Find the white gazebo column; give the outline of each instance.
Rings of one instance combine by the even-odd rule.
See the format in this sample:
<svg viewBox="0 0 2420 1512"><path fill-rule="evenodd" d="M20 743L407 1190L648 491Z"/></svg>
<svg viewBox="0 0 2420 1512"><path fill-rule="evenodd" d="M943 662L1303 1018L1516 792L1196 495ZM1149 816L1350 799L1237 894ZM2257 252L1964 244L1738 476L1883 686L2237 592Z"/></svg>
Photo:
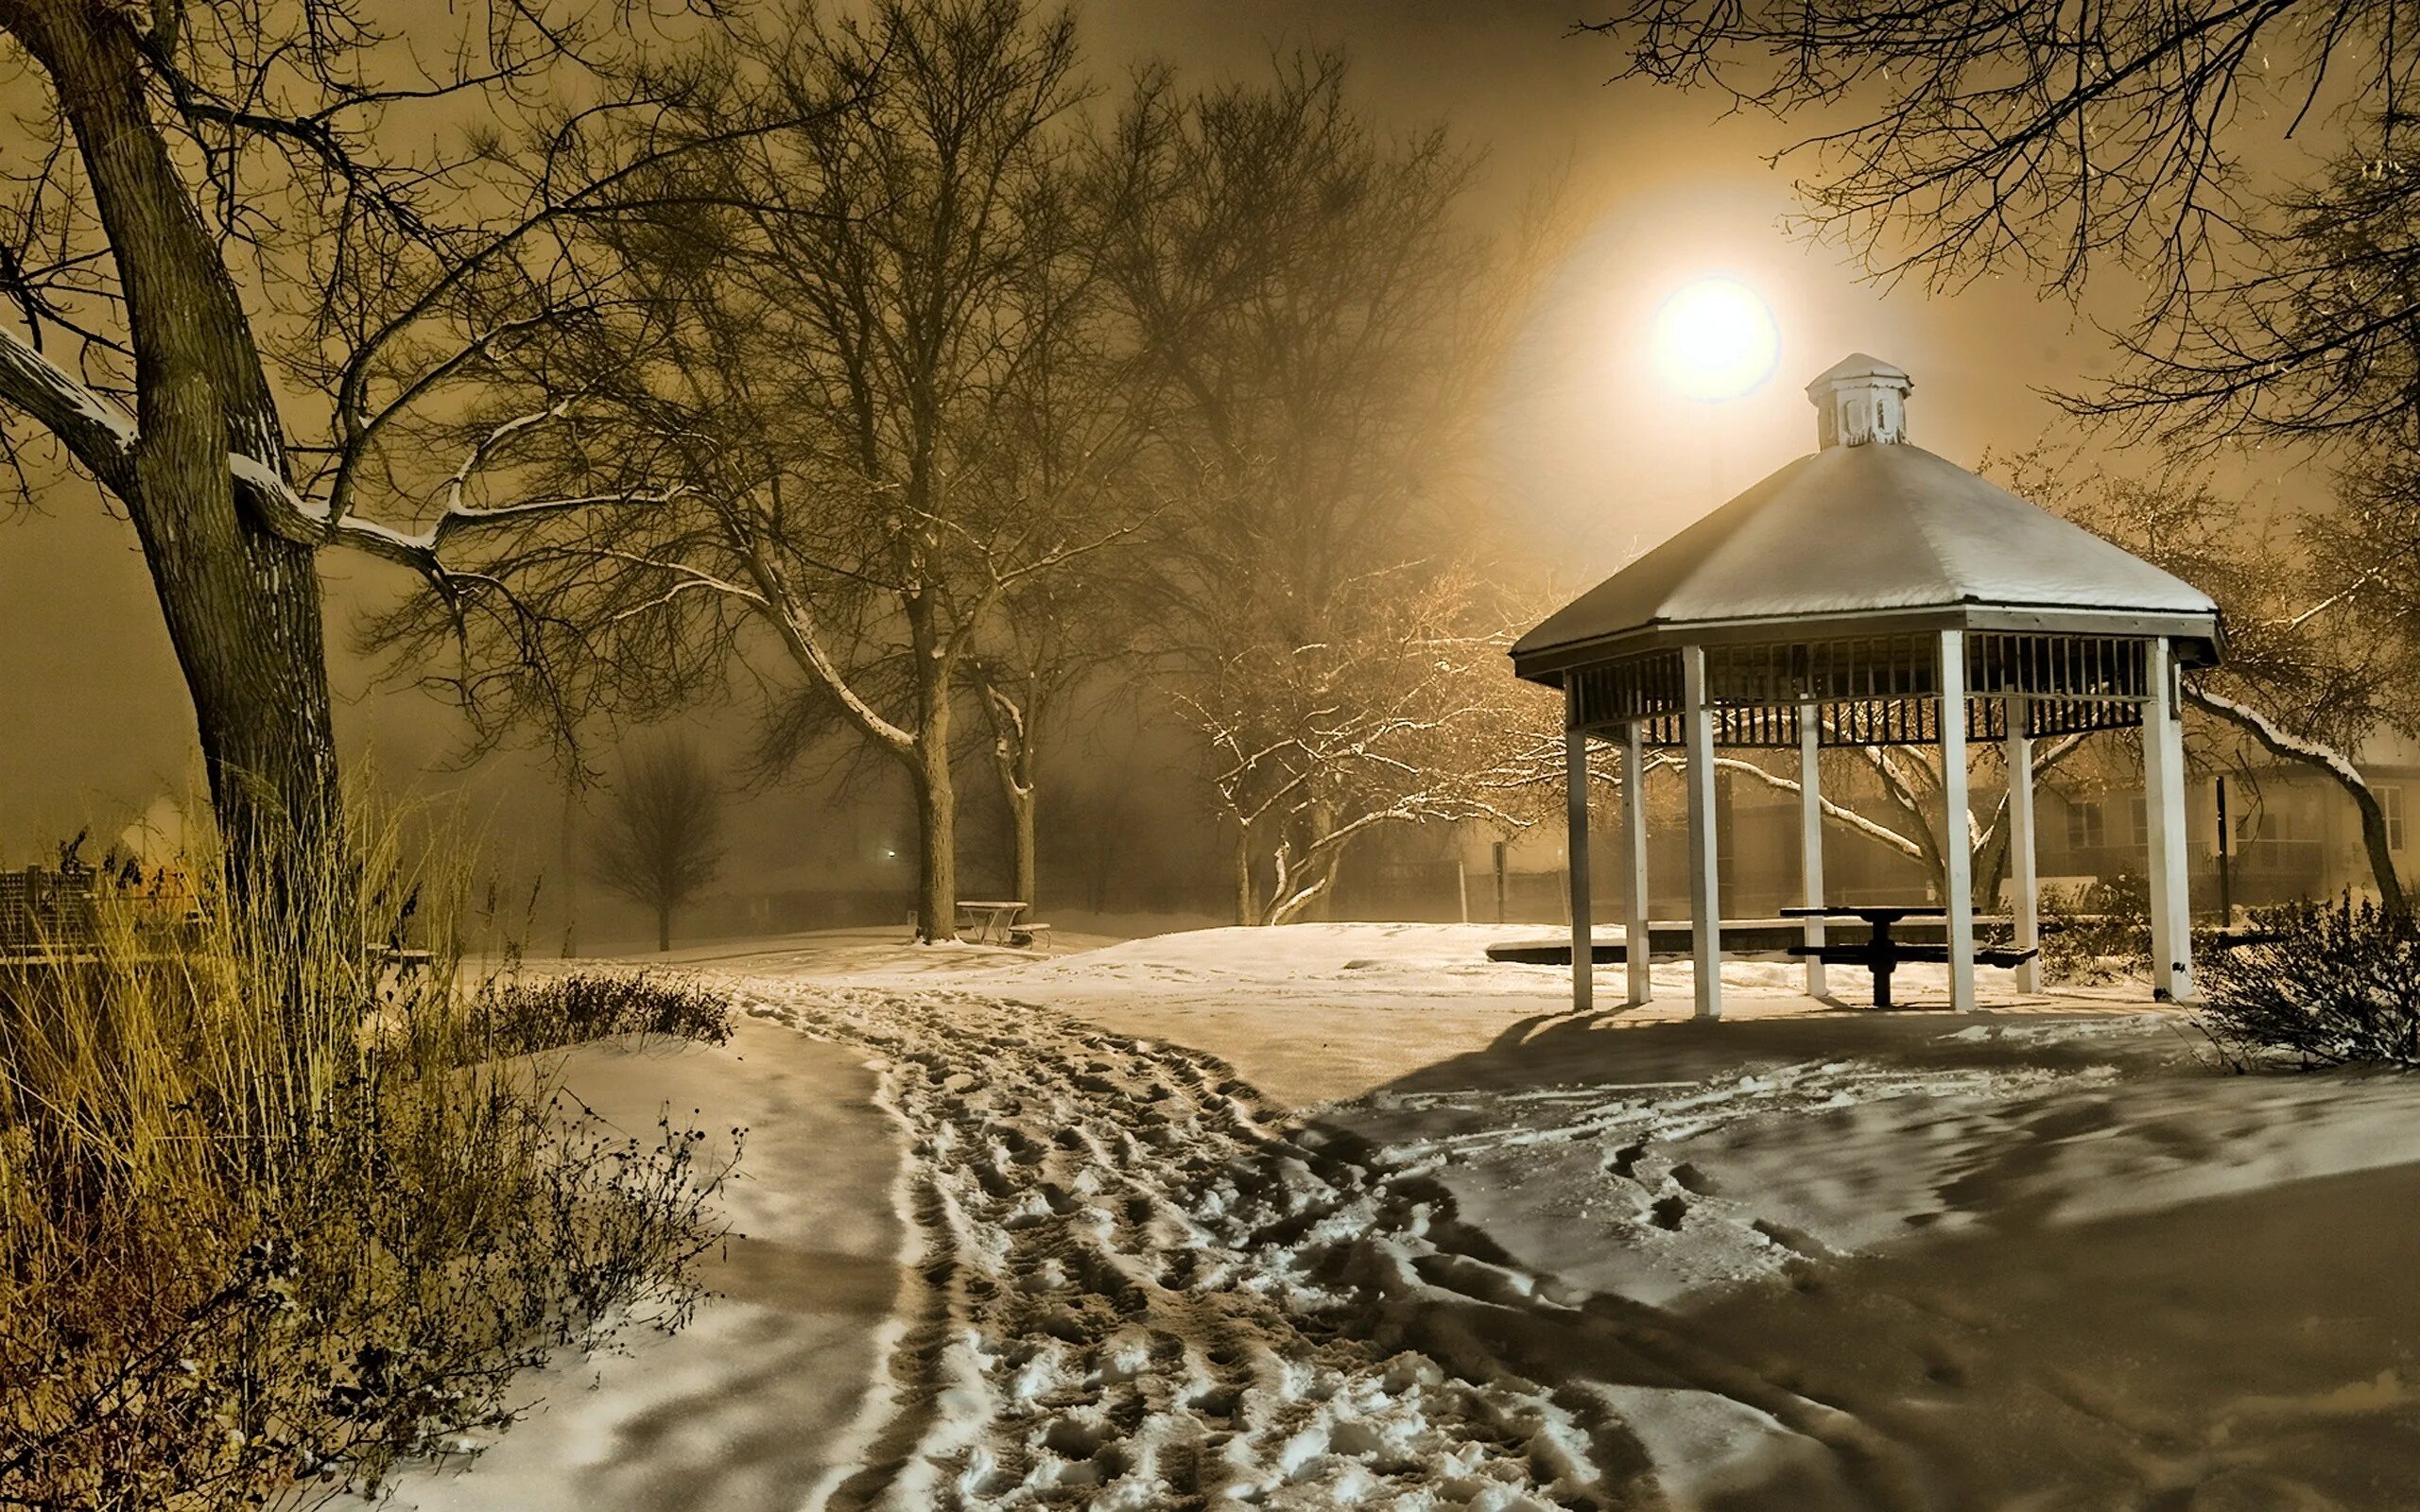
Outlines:
<svg viewBox="0 0 2420 1512"><path fill-rule="evenodd" d="M1622 793L1622 836L1628 874L1625 928L1625 950L1628 1003L1635 1007L1652 1001L1651 951L1645 795L1646 774L1642 721L1632 720L1625 726Z"/></svg>
<svg viewBox="0 0 2420 1512"><path fill-rule="evenodd" d="M1800 759L1802 877L1803 904L1818 908L1824 903L1823 816L1820 789L1820 703L1803 699L1798 706ZM1827 991L1825 966L1821 957L1810 954L1805 960L1805 985L1807 995L1822 998ZM1825 923L1820 917L1806 919L1804 937L1806 946L1818 949L1825 943Z"/></svg>
<svg viewBox="0 0 2420 1512"><path fill-rule="evenodd" d="M1715 825L1715 779L1712 720L1708 698L1705 651L1702 645L1692 644L1682 647L1684 673L1684 718L1691 909L1696 1017L1706 1019L1720 1018L1721 995L1718 840Z"/></svg>
<svg viewBox="0 0 2420 1512"><path fill-rule="evenodd" d="M1943 850L1946 874L1945 905L1949 985L1952 1011L1968 1012L1975 1008L1974 928L1966 735L1965 660L1962 631L1951 630L1939 633L1938 677L1945 821Z"/></svg>
<svg viewBox="0 0 2420 1512"><path fill-rule="evenodd" d="M2191 963L2189 896L2186 841L2186 782L2176 668L2171 642L2161 636L2147 643L2147 697L2142 733L2146 782L2153 996L2174 1002L2195 998Z"/></svg>
<svg viewBox="0 0 2420 1512"><path fill-rule="evenodd" d="M2019 951L2039 950L2038 895L2039 891L2034 824L2033 780L2031 741L2028 732L2031 701L2021 694L2004 697L2005 753L2008 785L2007 814L2011 903L2014 945ZM2039 958L2027 958L2014 969L2016 990L2030 994L2039 991Z"/></svg>
<svg viewBox="0 0 2420 1512"><path fill-rule="evenodd" d="M1593 1006L1593 954L1589 857L1587 736L1585 730L1575 726L1566 730L1567 829L1567 875L1569 898L1573 1010L1584 1013ZM1570 688L1566 696L1574 700L1568 716L1577 719L1576 688Z"/></svg>

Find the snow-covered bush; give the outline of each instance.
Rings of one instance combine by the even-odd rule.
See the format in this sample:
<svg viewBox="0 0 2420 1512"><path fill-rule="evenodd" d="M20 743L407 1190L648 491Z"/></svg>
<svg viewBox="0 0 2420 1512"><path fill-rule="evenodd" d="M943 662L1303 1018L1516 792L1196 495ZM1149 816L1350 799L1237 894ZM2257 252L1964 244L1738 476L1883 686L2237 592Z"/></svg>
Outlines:
<svg viewBox="0 0 2420 1512"><path fill-rule="evenodd" d="M2388 914L2372 902L2346 899L2330 903L2303 903L2255 915L2256 942L2209 953L2204 971L2204 1027L2230 1065L2239 1069L2255 1061L2288 1059L2306 1065L2379 1064L2420 1068L2420 923Z"/></svg>

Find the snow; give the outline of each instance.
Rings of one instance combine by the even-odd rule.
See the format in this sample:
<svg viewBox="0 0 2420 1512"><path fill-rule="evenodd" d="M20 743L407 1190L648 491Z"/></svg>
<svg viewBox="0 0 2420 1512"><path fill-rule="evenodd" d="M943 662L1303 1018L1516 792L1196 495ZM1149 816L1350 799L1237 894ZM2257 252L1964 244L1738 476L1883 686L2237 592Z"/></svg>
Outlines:
<svg viewBox="0 0 2420 1512"><path fill-rule="evenodd" d="M727 1046L608 1041L575 1050L563 1069L564 1087L617 1126L645 1139L663 1112L705 1131L713 1160L729 1153L731 1128L746 1127L742 1162L724 1207L735 1234L702 1278L715 1292L690 1328L668 1338L646 1330L625 1335L621 1351L561 1359L516 1392L528 1416L477 1453L406 1476L389 1505L406 1512L457 1512L460 1509L788 1508L847 1473L888 1418L878 1387L892 1343L907 1232L888 1194L904 1170L878 1097L879 1078L856 1054L749 1021Z"/></svg>
<svg viewBox="0 0 2420 1512"><path fill-rule="evenodd" d="M686 1334L551 1372L548 1406L461 1473L414 1480L402 1504L431 1507L1064 1506L1877 1508L2379 1507L2420 1504L2419 1251L2420 1084L2385 1074L2221 1075L2179 1011L2147 1007L2141 987L2019 998L1988 972L1981 1011L1852 1012L1796 996L1792 967L1749 961L1726 968L1726 1022L1691 1022L1686 964L1657 971L1657 1005L1571 1015L1562 970L1487 963L1485 943L1537 933L1480 926L1305 925L1196 931L1046 956L971 946L920 948L873 930L690 952L690 965L740 995L752 1020L733 1052L582 1053L638 1115L662 1097L752 1108L745 1282ZM1918 1002L1946 985L1910 969Z"/></svg>

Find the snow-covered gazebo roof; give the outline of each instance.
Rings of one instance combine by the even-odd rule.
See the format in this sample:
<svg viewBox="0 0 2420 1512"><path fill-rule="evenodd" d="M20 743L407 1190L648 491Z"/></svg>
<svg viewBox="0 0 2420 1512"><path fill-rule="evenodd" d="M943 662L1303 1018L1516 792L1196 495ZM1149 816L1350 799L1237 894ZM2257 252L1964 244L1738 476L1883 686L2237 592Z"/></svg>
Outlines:
<svg viewBox="0 0 2420 1512"><path fill-rule="evenodd" d="M2181 660L2200 665L2219 659L2218 610L2206 594L2097 536L1903 438L1907 373L1860 352L1808 384L1821 414L1822 449L1790 462L1567 605L1519 640L1512 652L1518 676L1559 687L1566 670L1685 642L1717 644L1950 629L2172 638Z"/></svg>

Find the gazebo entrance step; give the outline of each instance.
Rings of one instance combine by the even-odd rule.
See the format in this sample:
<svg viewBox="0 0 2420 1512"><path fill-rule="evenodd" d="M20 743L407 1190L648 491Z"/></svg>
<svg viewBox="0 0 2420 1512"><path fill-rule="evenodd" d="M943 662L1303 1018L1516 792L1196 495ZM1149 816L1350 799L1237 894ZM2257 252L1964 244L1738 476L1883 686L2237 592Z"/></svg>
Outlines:
<svg viewBox="0 0 2420 1512"><path fill-rule="evenodd" d="M1784 954L1806 941L1805 924L1798 919L1726 919L1720 926L1720 948L1728 954ZM1569 966L1573 957L1568 936L1497 943L1486 947L1488 959L1507 963ZM1650 927L1650 956L1654 959L1687 959L1693 948L1693 933L1689 924L1658 922ZM1893 939L1945 946L1946 921L1936 919L1908 919L1893 926ZM1826 943L1856 946L1871 938L1870 927L1853 922L1833 921L1826 925ZM1626 941L1599 936L1592 940L1591 959L1598 964L1625 963L1628 958ZM1979 933L2007 921L1979 915L1976 921ZM1599 924L1599 931L1619 929L1616 924Z"/></svg>

